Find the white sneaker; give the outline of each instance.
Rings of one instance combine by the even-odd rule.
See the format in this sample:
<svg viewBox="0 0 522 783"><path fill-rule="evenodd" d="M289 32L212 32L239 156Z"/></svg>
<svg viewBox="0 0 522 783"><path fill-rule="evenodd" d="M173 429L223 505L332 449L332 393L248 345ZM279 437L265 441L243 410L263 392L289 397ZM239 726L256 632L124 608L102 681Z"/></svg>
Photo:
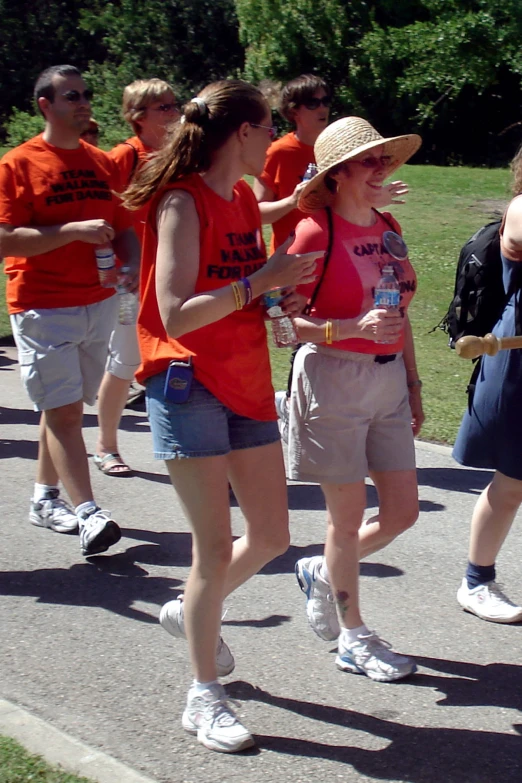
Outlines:
<svg viewBox="0 0 522 783"><path fill-rule="evenodd" d="M121 530L114 520L110 519L109 512L96 507L91 513L80 517L79 522L80 541L82 554L87 557L105 552L112 545L118 542L121 537Z"/></svg>
<svg viewBox="0 0 522 783"><path fill-rule="evenodd" d="M497 583L493 581L478 586L472 589L468 589L467 580L465 577L457 593L457 599L462 608L484 620L499 623L514 623L522 620L522 607L515 604L504 594Z"/></svg>
<svg viewBox="0 0 522 783"><path fill-rule="evenodd" d="M281 437L284 442L288 444L289 416L289 400L286 391L279 391L275 393L275 405L278 418L278 423Z"/></svg>
<svg viewBox="0 0 522 783"><path fill-rule="evenodd" d="M70 533L76 531L78 527L78 518L67 502L59 497L59 489L48 489L45 494L44 498L37 501L32 501L29 514L29 520L33 525L50 529L56 532L63 533Z"/></svg>
<svg viewBox="0 0 522 783"><path fill-rule="evenodd" d="M338 653L335 663L339 669L349 672L366 675L373 680L383 682L395 681L405 677L416 671L417 667L413 659L393 652L389 643L379 638L373 630L365 635L359 634L357 641L347 644L343 640L344 634L340 635Z"/></svg>
<svg viewBox="0 0 522 783"><path fill-rule="evenodd" d="M239 752L255 745L254 739L248 731L238 720L228 705L226 693L222 685L215 683L199 693L192 687L189 691L186 707L182 717L182 725L187 732L197 735L198 741L211 750L228 753Z"/></svg>
<svg viewBox="0 0 522 783"><path fill-rule="evenodd" d="M161 625L168 633L176 638L180 638L187 639L186 635L184 623L183 594L179 597L165 604L160 611L159 621ZM217 676L224 677L232 673L235 667L235 660L228 646L220 635L216 652L216 660Z"/></svg>
<svg viewBox="0 0 522 783"><path fill-rule="evenodd" d="M319 575L319 570L323 560L322 555L299 559L295 566L296 577L300 588L305 595L307 600L306 609L308 621L313 631L323 640L330 641L337 639L340 633L340 628L334 598L330 584Z"/></svg>

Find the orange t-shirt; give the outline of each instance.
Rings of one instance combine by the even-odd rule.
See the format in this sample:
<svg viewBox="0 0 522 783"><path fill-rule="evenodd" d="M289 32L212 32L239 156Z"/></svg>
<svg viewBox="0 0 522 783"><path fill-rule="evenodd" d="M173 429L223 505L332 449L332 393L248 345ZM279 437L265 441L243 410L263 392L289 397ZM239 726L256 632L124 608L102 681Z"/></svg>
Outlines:
<svg viewBox="0 0 522 783"><path fill-rule="evenodd" d="M135 136L120 144L115 147L108 153L111 158L116 164L120 181L118 192L122 192L127 188L139 165L145 160L154 152L153 148L146 146L139 137ZM138 210L131 212L134 228L141 245L142 245L148 209L148 205L146 204Z"/></svg>
<svg viewBox="0 0 522 783"><path fill-rule="evenodd" d="M367 227L355 225L332 212L334 237L330 260L310 315L323 319L347 319L354 318L373 309L374 291L385 265L392 266L400 287L400 311L404 316L415 293L417 285L416 275L408 259L400 261L392 257L385 248L382 240L383 232L393 230L401 234L400 226L390 213L383 213L388 221L376 211L377 221L373 226ZM289 252L298 253L326 249L328 244L328 224L325 210L319 210L311 216L301 221L296 230L296 238ZM382 355L397 353L404 348L404 331L396 343L379 343L361 338L352 338L335 342L333 348L355 352ZM316 283L299 287L299 292L311 297L315 287ZM324 258L317 260L317 280L321 274Z"/></svg>
<svg viewBox="0 0 522 783"><path fill-rule="evenodd" d="M293 131L274 142L268 150L264 169L260 178L275 194L275 201L285 198L293 193L297 184L302 181L308 165L315 162L313 146L304 144L298 140ZM296 208L272 224L271 253L285 241L301 219L305 217L305 213Z"/></svg>
<svg viewBox="0 0 522 783"><path fill-rule="evenodd" d="M193 174L159 191L151 201L144 237L140 288L141 304L138 320L138 334L142 363L136 375L140 382L165 370L172 359L193 356L194 376L218 399L237 414L253 419L267 421L276 419L263 305L259 297L241 311L236 311L216 322L174 339L168 337L160 317L155 286L157 240L156 213L158 204L168 190L177 188L187 192L194 198L200 224L200 261L195 293L219 289L254 272L266 263L266 254L261 230L259 209L252 191L243 180L234 186L234 198L230 203L214 192L198 174Z"/></svg>
<svg viewBox="0 0 522 783"><path fill-rule="evenodd" d="M80 140L79 147L73 150L58 148L49 144L39 135L7 153L0 162L0 223L10 224L16 227L27 226L42 227L98 218L105 219L118 233L132 225L132 218L112 191L117 188L118 180L114 164L106 153ZM6 292L9 314L27 310L82 306L103 300L113 295L115 290L100 287L93 244L76 241L55 250L29 257L6 257L4 270L8 276Z"/></svg>

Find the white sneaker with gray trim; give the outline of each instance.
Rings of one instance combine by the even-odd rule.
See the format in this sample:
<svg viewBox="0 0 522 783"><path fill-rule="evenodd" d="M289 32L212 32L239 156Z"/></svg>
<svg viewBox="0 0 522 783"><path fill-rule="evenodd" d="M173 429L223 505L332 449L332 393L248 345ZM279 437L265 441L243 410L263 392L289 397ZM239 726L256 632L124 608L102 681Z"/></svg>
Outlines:
<svg viewBox="0 0 522 783"><path fill-rule="evenodd" d="M494 580L471 589L468 588L467 580L465 576L457 593L457 599L462 608L466 611L474 614L480 618L487 621L506 624L522 621L522 607L515 604L504 594L497 583Z"/></svg>
<svg viewBox="0 0 522 783"><path fill-rule="evenodd" d="M30 507L29 520L33 525L50 529L59 533L68 533L75 532L78 527L78 519L74 511L67 502L59 497L59 489L52 488L47 490L43 498L36 501L33 500Z"/></svg>
<svg viewBox="0 0 522 783"><path fill-rule="evenodd" d="M159 621L162 627L173 637L187 639L184 624L183 594L176 599L170 601L163 606L160 612ZM224 677L232 673L235 667L235 660L228 646L220 635L216 652L216 660L217 676Z"/></svg>
<svg viewBox="0 0 522 783"><path fill-rule="evenodd" d="M79 528L81 551L83 555L87 557L105 552L111 546L119 541L121 537L121 530L114 520L111 519L108 511L95 507L92 512L79 516Z"/></svg>
<svg viewBox="0 0 522 783"><path fill-rule="evenodd" d="M330 584L320 576L320 570L323 560L323 556L319 555L297 560L295 570L298 585L307 598L306 610L308 622L313 631L322 639L326 641L331 641L339 638L340 627L336 609L335 601Z"/></svg>
<svg viewBox="0 0 522 783"><path fill-rule="evenodd" d="M182 717L182 726L188 732L197 736L198 741L209 749L226 753L234 753L255 746L254 738L239 721L228 705L227 695L222 685L215 683L199 693L193 686L189 691L187 699L187 704Z"/></svg>
<svg viewBox="0 0 522 783"><path fill-rule="evenodd" d="M289 419L289 400L286 391L279 391L275 393L275 405L278 418L278 424L281 437L284 443L288 443Z"/></svg>
<svg viewBox="0 0 522 783"><path fill-rule="evenodd" d="M417 668L415 661L411 658L394 652L389 643L379 638L374 630L366 634L360 634L355 642L349 643L344 642L344 633L339 638L338 654L335 662L338 668L344 671L359 674L364 674L374 681L387 682L401 679L415 672Z"/></svg>

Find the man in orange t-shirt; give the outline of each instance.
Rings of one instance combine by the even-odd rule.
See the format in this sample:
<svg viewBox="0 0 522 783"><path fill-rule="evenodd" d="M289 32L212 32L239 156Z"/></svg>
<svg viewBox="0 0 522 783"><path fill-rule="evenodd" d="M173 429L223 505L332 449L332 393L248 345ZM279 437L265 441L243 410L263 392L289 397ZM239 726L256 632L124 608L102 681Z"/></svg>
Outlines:
<svg viewBox="0 0 522 783"><path fill-rule="evenodd" d="M131 269L128 288L135 288L139 259L139 248L130 217L113 192L118 186L117 168L107 154L79 139L81 133L89 126L91 97L79 70L70 64L48 68L37 79L34 98L45 119L45 132L6 154L0 162L0 256L5 258L8 309L19 355L23 382L36 410L42 411L36 485L29 516L31 523L65 533L79 528L82 555L88 556L102 552L121 538L119 526L94 502L82 430L83 401L93 405L105 365L109 336L114 322L116 301L114 290L100 286L95 256L95 246L111 243L119 259ZM59 497L58 480L63 482L75 509Z"/></svg>
<svg viewBox="0 0 522 783"><path fill-rule="evenodd" d="M117 165L120 178L119 192L126 189L140 164L152 153L160 147L169 126L179 119L179 109L172 87L166 82L157 78L145 80L141 79L126 86L123 93L122 114L133 129L136 135L113 148L108 154ZM104 474L112 476L127 476L133 472L120 456L118 446L118 428L123 410L128 400L130 386L140 362L140 357L135 324L124 324L116 323L110 339L108 363L99 389L98 402L99 433L94 458L95 463ZM148 205L131 213L138 240L142 243ZM138 396L132 401L136 404Z"/></svg>
<svg viewBox="0 0 522 783"><path fill-rule="evenodd" d="M330 89L324 80L318 76L306 74L300 76L286 84L281 93L279 104L279 111L285 119L295 125L296 129L274 142L268 150L264 169L260 177L255 180L254 192L259 203L262 222L272 224L273 233L271 243L271 253L285 241L301 219L306 216L296 207L303 180L308 164L316 162L313 147L317 138L328 123L331 100Z"/></svg>

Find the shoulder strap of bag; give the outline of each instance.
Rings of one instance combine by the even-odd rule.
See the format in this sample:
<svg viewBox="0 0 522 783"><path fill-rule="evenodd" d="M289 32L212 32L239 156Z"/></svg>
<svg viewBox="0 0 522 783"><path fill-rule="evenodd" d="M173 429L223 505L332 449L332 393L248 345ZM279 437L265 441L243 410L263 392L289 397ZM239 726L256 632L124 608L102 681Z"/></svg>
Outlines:
<svg viewBox="0 0 522 783"><path fill-rule="evenodd" d="M333 215L330 207L326 207L325 209L327 217L328 233L328 242L321 273L318 281L310 299L303 312L306 316L309 314L317 298L318 293L325 276L325 275L330 258L333 245L334 234L333 227Z"/></svg>
<svg viewBox="0 0 522 783"><path fill-rule="evenodd" d="M131 182L135 173L139 160L138 152L134 145L127 141L122 143L129 147L133 150L133 163L131 171L129 175L127 186L131 183Z"/></svg>

